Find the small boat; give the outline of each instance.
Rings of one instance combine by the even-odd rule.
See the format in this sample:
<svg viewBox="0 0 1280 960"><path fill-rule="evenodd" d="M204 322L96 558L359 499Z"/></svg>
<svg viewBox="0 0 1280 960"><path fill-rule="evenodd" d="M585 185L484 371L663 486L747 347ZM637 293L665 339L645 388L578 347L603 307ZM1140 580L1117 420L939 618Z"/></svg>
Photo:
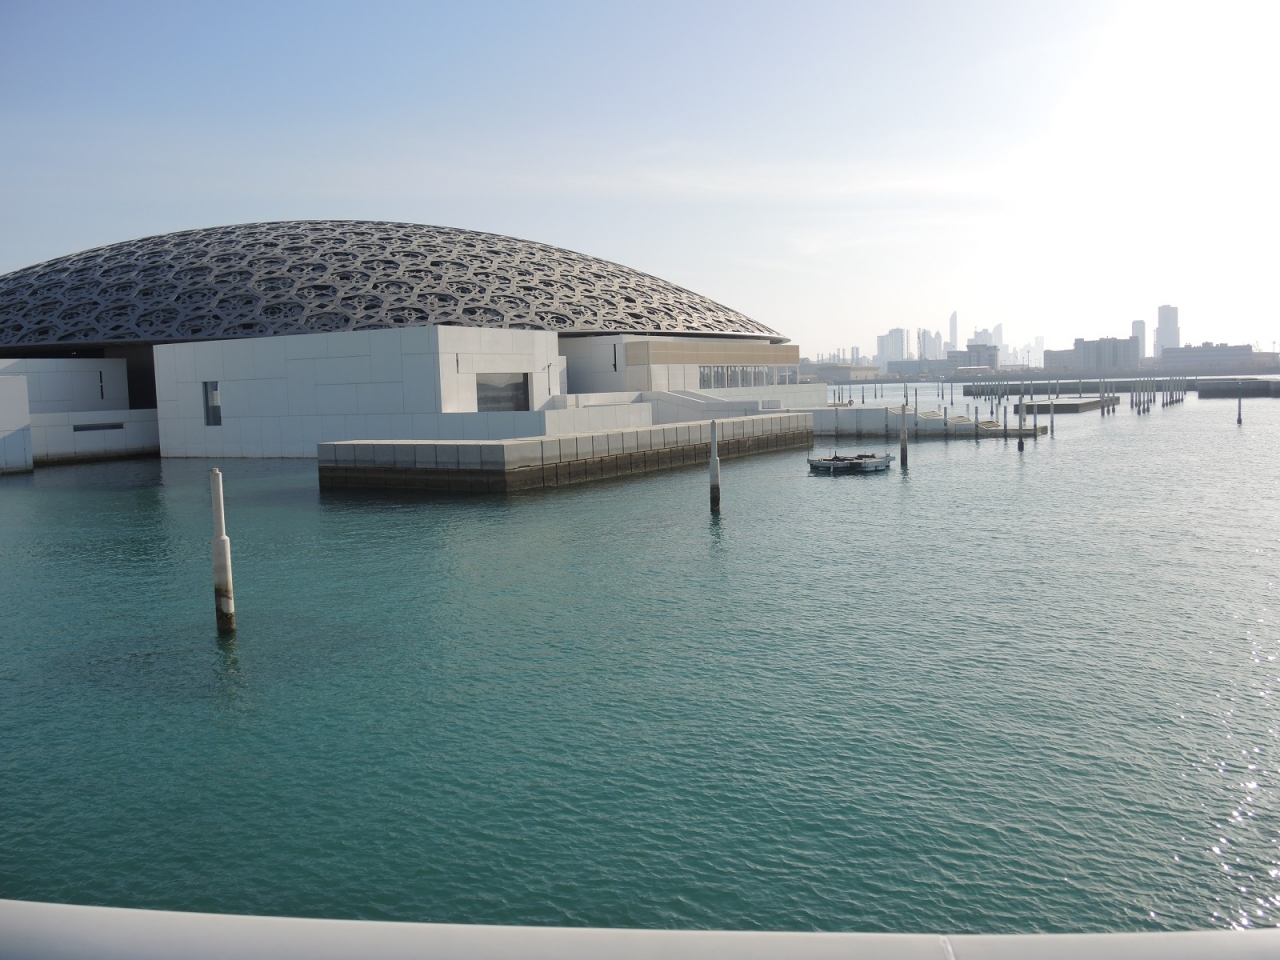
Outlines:
<svg viewBox="0 0 1280 960"><path fill-rule="evenodd" d="M836 473L854 472L859 473L885 471L895 458L889 454L863 453L848 457L834 454L826 458L808 457L810 471Z"/></svg>

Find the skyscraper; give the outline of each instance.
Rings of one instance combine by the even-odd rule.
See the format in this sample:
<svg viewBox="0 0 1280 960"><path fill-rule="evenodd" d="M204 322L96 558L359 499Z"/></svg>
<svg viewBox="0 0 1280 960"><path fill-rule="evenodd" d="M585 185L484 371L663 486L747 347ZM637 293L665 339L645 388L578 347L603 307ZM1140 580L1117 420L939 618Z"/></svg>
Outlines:
<svg viewBox="0 0 1280 960"><path fill-rule="evenodd" d="M1140 359L1146 358L1146 326L1144 321L1133 321L1131 328L1131 335L1138 338L1139 342L1139 355Z"/></svg>
<svg viewBox="0 0 1280 960"><path fill-rule="evenodd" d="M949 341L947 347L948 351L958 349L958 316L956 310L950 315L949 328Z"/></svg>
<svg viewBox="0 0 1280 960"><path fill-rule="evenodd" d="M1154 356L1158 358L1162 355L1164 349L1168 347L1176 348L1180 346L1180 333L1178 325L1178 307L1163 305L1158 308L1158 323L1155 335L1155 343Z"/></svg>
<svg viewBox="0 0 1280 960"><path fill-rule="evenodd" d="M910 347L910 334L908 330L903 328L894 328L885 335L877 337L877 354L875 359L882 372L887 372L889 361L912 359Z"/></svg>

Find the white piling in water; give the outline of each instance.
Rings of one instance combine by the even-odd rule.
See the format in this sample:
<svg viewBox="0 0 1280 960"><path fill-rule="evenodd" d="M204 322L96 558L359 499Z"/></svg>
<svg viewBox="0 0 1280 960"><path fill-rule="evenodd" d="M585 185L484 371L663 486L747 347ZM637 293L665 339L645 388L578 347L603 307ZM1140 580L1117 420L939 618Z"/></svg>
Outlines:
<svg viewBox="0 0 1280 960"><path fill-rule="evenodd" d="M1054 435L1054 402L1055 398L1051 396L1050 398L1049 423L1049 434L1052 438Z"/></svg>
<svg viewBox="0 0 1280 960"><path fill-rule="evenodd" d="M905 399L901 409L900 426L900 470L906 470L908 465L907 440L906 417L907 405Z"/></svg>
<svg viewBox="0 0 1280 960"><path fill-rule="evenodd" d="M1023 433L1025 425L1025 411L1026 401L1025 394L1020 394L1018 402L1018 451L1022 452L1024 449Z"/></svg>
<svg viewBox="0 0 1280 960"><path fill-rule="evenodd" d="M1237 423L1238 426L1242 425L1242 385L1241 381L1237 381L1238 393L1238 400Z"/></svg>
<svg viewBox="0 0 1280 960"><path fill-rule="evenodd" d="M221 634L235 633L236 627L230 545L226 532L222 477L219 469L213 467L210 472L213 522L212 553L217 630Z"/></svg>
<svg viewBox="0 0 1280 960"><path fill-rule="evenodd" d="M720 483L720 463L718 455L718 426L714 418L711 422L709 465L710 499L710 507L712 515L718 515L720 511L721 492Z"/></svg>

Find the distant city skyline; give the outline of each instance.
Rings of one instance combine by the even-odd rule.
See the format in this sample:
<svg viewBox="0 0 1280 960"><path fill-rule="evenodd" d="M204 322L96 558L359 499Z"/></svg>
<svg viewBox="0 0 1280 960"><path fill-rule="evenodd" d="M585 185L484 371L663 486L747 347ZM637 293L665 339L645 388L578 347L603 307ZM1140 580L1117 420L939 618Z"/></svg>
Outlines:
<svg viewBox="0 0 1280 960"><path fill-rule="evenodd" d="M195 227L266 220L360 218L467 227L566 247L666 278L782 331L809 356L871 346L889 329L942 331L958 311L961 330L1002 326L1013 350L1068 347L1075 338L1124 337L1136 321L1154 325L1157 305L1178 304L1182 342L1275 343L1280 332L1270 281L1280 254L1280 183L1271 169L1280 144L1280 93L1280 6L1261 3L898 4L792 5L496 3L483 5L222 4L216 17L201 7L128 1L101 7L15 0L0 7L0 129L9 148L0 158L0 273L111 242Z"/></svg>

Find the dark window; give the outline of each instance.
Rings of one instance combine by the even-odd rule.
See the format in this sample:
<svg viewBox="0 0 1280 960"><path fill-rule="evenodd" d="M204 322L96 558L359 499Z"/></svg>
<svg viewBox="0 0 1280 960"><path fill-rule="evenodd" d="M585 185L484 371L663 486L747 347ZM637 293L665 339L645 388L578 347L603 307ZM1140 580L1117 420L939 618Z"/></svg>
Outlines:
<svg viewBox="0 0 1280 960"><path fill-rule="evenodd" d="M699 366L699 389L708 389L712 387L712 368L709 366Z"/></svg>
<svg viewBox="0 0 1280 960"><path fill-rule="evenodd" d="M205 381L203 386L205 426L220 426L222 422L219 388L219 381Z"/></svg>
<svg viewBox="0 0 1280 960"><path fill-rule="evenodd" d="M530 407L529 375L525 373L517 374L476 374L477 394L477 410L482 412L528 411Z"/></svg>
<svg viewBox="0 0 1280 960"><path fill-rule="evenodd" d="M73 432L99 431L106 430L124 430L124 423L93 423L91 424L82 424L72 425Z"/></svg>

